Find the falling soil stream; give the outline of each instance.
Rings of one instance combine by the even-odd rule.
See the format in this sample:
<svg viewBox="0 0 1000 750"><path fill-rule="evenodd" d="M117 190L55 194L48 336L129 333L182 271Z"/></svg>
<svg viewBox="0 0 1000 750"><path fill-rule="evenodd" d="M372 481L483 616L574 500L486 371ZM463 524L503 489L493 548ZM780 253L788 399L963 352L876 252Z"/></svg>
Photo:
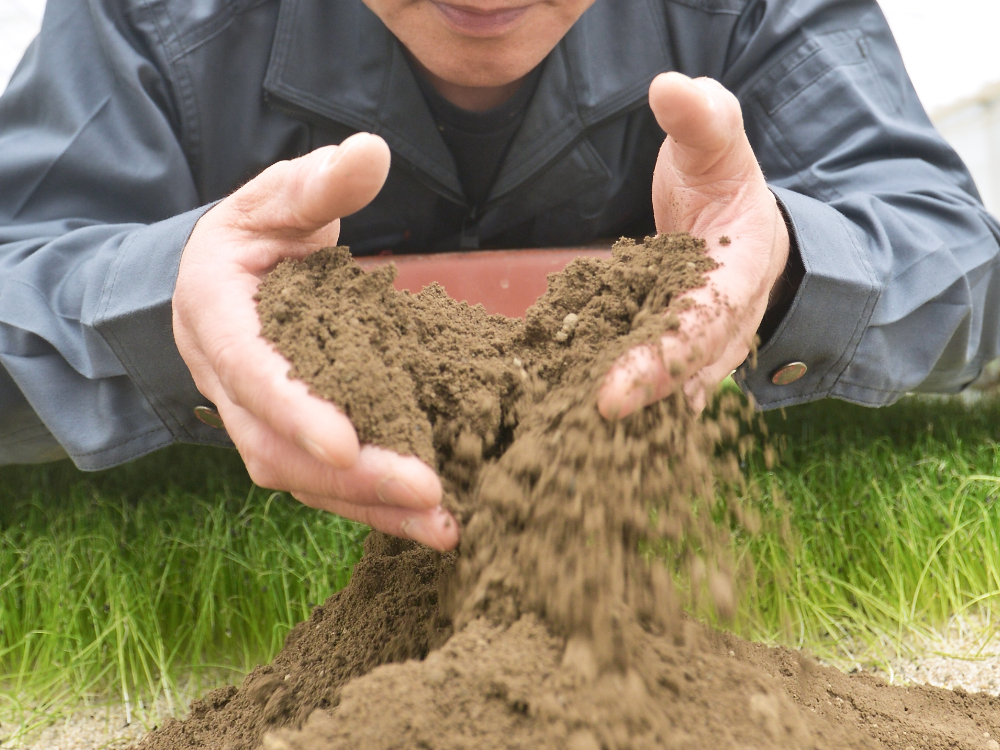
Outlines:
<svg viewBox="0 0 1000 750"><path fill-rule="evenodd" d="M254 670L240 688L221 689L194 703L188 721L167 723L140 743L141 749L304 750L417 748L617 750L628 748L884 748L1000 750L1000 700L931 688L895 689L867 675L846 676L788 650L764 648L705 628L679 614L684 603L671 584L675 570L692 574L723 615L734 605L731 567L725 556L727 527L754 528L754 510L738 502L739 454L747 449L739 408L725 403L713 419L694 417L678 398L669 398L621 420L604 421L596 410L596 388L613 360L630 347L677 334L677 313L685 307L684 291L704 284L704 274L714 267L703 242L683 234L617 244L611 260L581 259L550 278L549 291L518 321L452 300L436 285L414 295L394 291L392 266L364 273L342 247L323 250L302 262L285 262L264 280L258 296L263 335L293 364L291 374L346 410L364 441L418 456L439 470L446 503L463 527L460 550L447 556L373 531L350 584L294 629L274 663ZM740 252L737 238L723 252Z"/></svg>

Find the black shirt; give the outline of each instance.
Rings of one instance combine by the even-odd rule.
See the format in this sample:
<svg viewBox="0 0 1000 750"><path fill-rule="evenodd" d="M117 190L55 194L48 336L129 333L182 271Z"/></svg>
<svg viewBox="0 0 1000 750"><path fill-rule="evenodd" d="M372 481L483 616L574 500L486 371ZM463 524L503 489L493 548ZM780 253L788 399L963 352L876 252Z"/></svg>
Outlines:
<svg viewBox="0 0 1000 750"><path fill-rule="evenodd" d="M415 69L414 74L438 128L455 161L458 176L471 212L483 205L500 171L505 156L523 120L539 79L544 63L533 70L511 99L497 107L483 112L470 111L456 106L439 94L430 82Z"/></svg>

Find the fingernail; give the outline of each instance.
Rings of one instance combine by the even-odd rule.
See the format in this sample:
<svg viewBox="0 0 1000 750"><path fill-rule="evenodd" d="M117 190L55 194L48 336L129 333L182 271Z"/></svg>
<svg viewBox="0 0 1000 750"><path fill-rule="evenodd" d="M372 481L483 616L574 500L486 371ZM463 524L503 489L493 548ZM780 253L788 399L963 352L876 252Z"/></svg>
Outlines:
<svg viewBox="0 0 1000 750"><path fill-rule="evenodd" d="M387 505L414 508L418 508L422 506L418 495L405 483L394 477L386 477L377 485L376 492L380 500Z"/></svg>
<svg viewBox="0 0 1000 750"><path fill-rule="evenodd" d="M296 442L301 448L309 453L316 459L335 467L344 469L351 468L352 464L346 464L343 459L330 453L319 444L308 437L300 434L296 438Z"/></svg>
<svg viewBox="0 0 1000 750"><path fill-rule="evenodd" d="M337 148L335 152L328 157L325 165L327 169L333 168L345 154L355 147L359 141L364 140L357 136L369 135L365 133L357 133L344 140Z"/></svg>
<svg viewBox="0 0 1000 750"><path fill-rule="evenodd" d="M441 551L454 548L458 540L458 532L455 521L451 514L441 506L427 514L406 519L401 523L400 532L402 536Z"/></svg>
<svg viewBox="0 0 1000 750"><path fill-rule="evenodd" d="M323 165L323 169L328 170L332 170L343 156L345 149L342 147L337 147L336 151L327 157Z"/></svg>
<svg viewBox="0 0 1000 750"><path fill-rule="evenodd" d="M412 517L402 521L400 528L401 535L410 540L432 547L438 547L436 540L436 535L427 523L425 518L419 517Z"/></svg>

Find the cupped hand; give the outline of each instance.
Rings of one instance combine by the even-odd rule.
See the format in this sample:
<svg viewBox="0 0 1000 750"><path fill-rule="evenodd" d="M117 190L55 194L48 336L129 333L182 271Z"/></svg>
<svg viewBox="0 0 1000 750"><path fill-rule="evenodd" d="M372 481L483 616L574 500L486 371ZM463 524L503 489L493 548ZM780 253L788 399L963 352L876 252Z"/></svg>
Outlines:
<svg viewBox="0 0 1000 750"><path fill-rule="evenodd" d="M441 506L442 488L436 473L419 460L371 446L361 446L349 418L333 404L310 394L304 382L288 379L289 363L263 339L254 297L262 277L284 258L301 258L338 241L341 218L362 208L376 196L388 175L390 155L384 140L368 134L357 134L338 146L324 147L298 159L275 164L207 212L196 225L182 255L173 302L173 322L175 341L201 393L214 403L253 480L261 486L288 491L302 502L442 550L454 548L458 541L457 523Z"/></svg>
<svg viewBox="0 0 1000 750"><path fill-rule="evenodd" d="M781 212L767 184L745 133L739 101L720 84L710 79L691 79L677 72L658 75L650 87L650 106L667 136L660 151L654 174L652 194L657 232L685 232L707 239L708 253L720 266L707 274L707 286L685 293L690 306L680 313L680 327L656 344L634 348L621 357L608 374L598 396L598 408L607 419L624 416L682 388L692 408L700 412L720 382L748 357L772 291L784 270L789 255L789 235Z"/></svg>

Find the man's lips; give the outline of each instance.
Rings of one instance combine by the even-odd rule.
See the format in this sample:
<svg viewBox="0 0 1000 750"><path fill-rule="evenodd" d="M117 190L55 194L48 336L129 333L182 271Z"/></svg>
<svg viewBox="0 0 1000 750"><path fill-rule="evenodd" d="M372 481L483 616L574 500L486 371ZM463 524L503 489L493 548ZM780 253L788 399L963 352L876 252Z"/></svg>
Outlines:
<svg viewBox="0 0 1000 750"><path fill-rule="evenodd" d="M510 30L524 17L530 6L486 11L474 10L466 6L461 6L438 2L432 2L453 30L464 35L481 37L498 36Z"/></svg>

